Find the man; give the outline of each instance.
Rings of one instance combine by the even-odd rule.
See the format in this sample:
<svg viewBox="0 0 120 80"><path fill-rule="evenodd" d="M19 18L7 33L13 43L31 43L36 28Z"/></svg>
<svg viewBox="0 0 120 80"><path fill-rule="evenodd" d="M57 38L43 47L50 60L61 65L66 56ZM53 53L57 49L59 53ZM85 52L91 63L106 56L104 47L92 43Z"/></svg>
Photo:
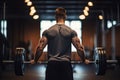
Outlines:
<svg viewBox="0 0 120 80"><path fill-rule="evenodd" d="M41 37L40 42L37 48L35 56L35 59L31 61L32 64L37 62L40 56L41 56L46 45L48 45L48 61L46 71L46 75L45 80L73 80L73 72L71 64L71 42L74 45L77 50L77 52L79 55L83 63L84 61L85 63L84 49L82 45L81 46L80 41L78 37L77 38L77 33L73 30L67 26L65 24L66 15L66 11L65 9L60 7L61 8L57 8L55 13L57 14L55 16L56 20L56 24L51 27L47 30L44 31L42 35L42 39Z"/></svg>

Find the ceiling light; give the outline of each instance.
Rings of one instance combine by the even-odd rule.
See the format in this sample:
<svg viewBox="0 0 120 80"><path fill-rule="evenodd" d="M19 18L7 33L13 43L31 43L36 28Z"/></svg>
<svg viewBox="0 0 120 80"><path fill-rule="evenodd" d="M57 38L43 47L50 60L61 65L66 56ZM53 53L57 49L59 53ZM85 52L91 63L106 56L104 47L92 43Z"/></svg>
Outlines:
<svg viewBox="0 0 120 80"><path fill-rule="evenodd" d="M25 3L29 2L31 0L25 0Z"/></svg>
<svg viewBox="0 0 120 80"><path fill-rule="evenodd" d="M38 19L39 17L39 15L35 15L34 14L33 19Z"/></svg>
<svg viewBox="0 0 120 80"><path fill-rule="evenodd" d="M36 10L31 10L30 13L31 16L35 14Z"/></svg>
<svg viewBox="0 0 120 80"><path fill-rule="evenodd" d="M84 10L83 11L84 15L87 16L89 15L88 11Z"/></svg>
<svg viewBox="0 0 120 80"><path fill-rule="evenodd" d="M35 10L35 8L36 7L32 6L31 5L30 10Z"/></svg>
<svg viewBox="0 0 120 80"><path fill-rule="evenodd" d="M37 11L34 9L30 11L33 13L35 13Z"/></svg>
<svg viewBox="0 0 120 80"><path fill-rule="evenodd" d="M85 18L85 14L84 16L83 14L78 17L82 20L86 19Z"/></svg>
<svg viewBox="0 0 120 80"><path fill-rule="evenodd" d="M103 20L103 16L101 15L99 15L99 19L102 20Z"/></svg>
<svg viewBox="0 0 120 80"><path fill-rule="evenodd" d="M32 16L35 14L31 12L30 11L29 15Z"/></svg>
<svg viewBox="0 0 120 80"><path fill-rule="evenodd" d="M92 2L88 2L88 6L93 6L93 3Z"/></svg>
<svg viewBox="0 0 120 80"><path fill-rule="evenodd" d="M28 3L27 1L27 6L31 6L32 4L32 2L30 0Z"/></svg>
<svg viewBox="0 0 120 80"><path fill-rule="evenodd" d="M87 6L86 5L84 10L89 11L89 7Z"/></svg>

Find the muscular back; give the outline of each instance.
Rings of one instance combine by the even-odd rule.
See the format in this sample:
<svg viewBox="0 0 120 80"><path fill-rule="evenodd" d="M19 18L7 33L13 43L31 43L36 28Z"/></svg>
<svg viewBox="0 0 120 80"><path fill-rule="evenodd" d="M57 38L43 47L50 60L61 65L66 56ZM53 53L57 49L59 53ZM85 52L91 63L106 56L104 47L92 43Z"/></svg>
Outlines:
<svg viewBox="0 0 120 80"><path fill-rule="evenodd" d="M76 32L71 29L63 24L57 24L53 26L47 30L43 33L43 36L46 36L48 41L48 52L49 56L53 57L57 57L61 58L62 57L67 57L65 56L70 57L71 53L71 47L72 37L77 36Z"/></svg>

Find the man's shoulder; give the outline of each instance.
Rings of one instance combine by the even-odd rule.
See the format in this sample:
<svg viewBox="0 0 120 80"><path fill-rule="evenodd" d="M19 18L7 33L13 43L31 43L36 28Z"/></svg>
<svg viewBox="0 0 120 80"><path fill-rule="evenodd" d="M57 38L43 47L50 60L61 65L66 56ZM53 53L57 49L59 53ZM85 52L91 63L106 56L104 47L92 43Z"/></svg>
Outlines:
<svg viewBox="0 0 120 80"><path fill-rule="evenodd" d="M52 26L48 28L48 30L56 28L56 24L54 25L52 25Z"/></svg>

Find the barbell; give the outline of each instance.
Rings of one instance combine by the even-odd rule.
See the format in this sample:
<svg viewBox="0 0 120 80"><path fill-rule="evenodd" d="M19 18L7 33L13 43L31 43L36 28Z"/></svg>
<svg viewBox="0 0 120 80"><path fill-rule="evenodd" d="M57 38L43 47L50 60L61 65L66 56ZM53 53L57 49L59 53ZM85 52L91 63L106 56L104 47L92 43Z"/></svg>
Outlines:
<svg viewBox="0 0 120 80"><path fill-rule="evenodd" d="M106 71L107 67L107 64L118 64L120 61L118 60L106 60L106 53L105 49L101 47L97 47L96 49L95 47L94 61L89 61L89 64L95 64L95 74L98 75L104 75ZM13 63L14 65L15 74L18 76L20 76L24 75L25 69L25 65L23 64L30 64L30 61L24 61L24 57L25 49L21 47L17 47L19 48L16 48L15 60L13 61L7 60L3 60L2 63ZM38 63L41 63L39 64L43 63L47 63L47 61L45 62L38 61ZM73 63L75 62L70 62ZM80 61L79 63L81 63Z"/></svg>

